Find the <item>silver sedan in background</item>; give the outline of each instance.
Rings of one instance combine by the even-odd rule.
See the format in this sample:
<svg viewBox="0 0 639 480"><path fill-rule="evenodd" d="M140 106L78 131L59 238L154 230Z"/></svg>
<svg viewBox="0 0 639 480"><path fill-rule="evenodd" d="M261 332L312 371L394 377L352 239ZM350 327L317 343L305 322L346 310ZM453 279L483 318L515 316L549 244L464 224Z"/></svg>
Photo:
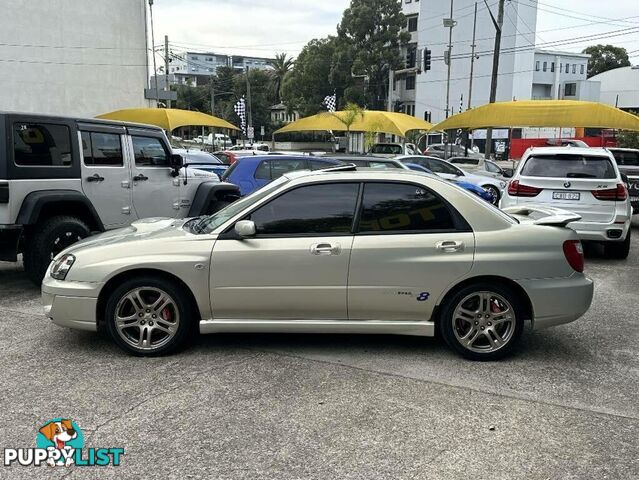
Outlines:
<svg viewBox="0 0 639 480"><path fill-rule="evenodd" d="M47 317L60 326L95 331L103 328L121 348L135 355L162 355L183 346L193 333L240 332L367 333L433 336L438 329L449 346L467 359L494 360L513 352L527 321L537 329L574 321L589 309L594 283L583 274L583 253L575 232L565 226L579 216L555 209L514 208L512 217L443 179L406 170L358 171L350 165L323 171L290 173L211 216L183 220L147 218L128 227L91 237L63 251L54 259L41 289Z"/></svg>

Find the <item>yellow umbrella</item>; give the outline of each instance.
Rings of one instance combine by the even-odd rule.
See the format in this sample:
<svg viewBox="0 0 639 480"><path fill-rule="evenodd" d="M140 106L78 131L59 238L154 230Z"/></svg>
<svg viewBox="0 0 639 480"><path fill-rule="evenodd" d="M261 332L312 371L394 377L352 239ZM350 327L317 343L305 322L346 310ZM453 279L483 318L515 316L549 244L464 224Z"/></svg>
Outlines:
<svg viewBox="0 0 639 480"><path fill-rule="evenodd" d="M639 131L639 117L602 103L567 100L533 100L531 101L522 101L500 102L489 104L454 115L434 126L433 130L440 131L456 129L479 129L491 127L568 127L610 128Z"/></svg>
<svg viewBox="0 0 639 480"><path fill-rule="evenodd" d="M240 130L230 123L222 119L199 112L177 109L151 108L138 108L136 109L127 109L119 110L97 116L96 118L115 120L155 125L160 127L168 131L184 126L201 126L216 127L236 130Z"/></svg>
<svg viewBox="0 0 639 480"><path fill-rule="evenodd" d="M274 132L276 134L289 132L308 131L339 131L364 132L382 132L405 137L407 132L411 130L430 130L433 124L402 113L382 111L364 110L349 128L339 119L348 116L350 112L340 111L334 113L324 112L295 121Z"/></svg>

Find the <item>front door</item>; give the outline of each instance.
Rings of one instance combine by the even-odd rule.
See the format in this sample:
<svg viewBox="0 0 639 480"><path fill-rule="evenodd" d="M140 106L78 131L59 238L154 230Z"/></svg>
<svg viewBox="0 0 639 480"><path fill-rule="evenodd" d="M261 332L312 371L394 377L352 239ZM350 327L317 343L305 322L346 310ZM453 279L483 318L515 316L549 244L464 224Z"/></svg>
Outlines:
<svg viewBox="0 0 639 480"><path fill-rule="evenodd" d="M132 181L133 203L138 218L159 217L178 217L180 213L180 206L179 189L180 183L178 177L173 177L170 162L170 152L162 138L158 136L146 135L142 133L131 132L131 146L134 158L134 164L132 168Z"/></svg>
<svg viewBox="0 0 639 480"><path fill-rule="evenodd" d="M137 218L132 208L131 184L129 158L124 154L123 141L124 128L95 127L100 131L81 131L80 136L83 155L81 171L82 179L82 189L95 208L106 229L115 228L126 225Z"/></svg>
<svg viewBox="0 0 639 480"><path fill-rule="evenodd" d="M256 226L256 237L243 240L219 238L214 246L211 265L211 301L214 319L287 320L347 320L347 299L346 290L349 260L353 238L351 231L355 212L359 187L358 183L327 183L300 187L287 191L249 214L245 219L252 220Z"/></svg>
<svg viewBox="0 0 639 480"><path fill-rule="evenodd" d="M441 293L471 270L474 254L474 234L453 213L448 205L439 197L425 187L407 183L365 183L363 195L361 219L353 243L349 273L348 292L349 320L386 320L425 321L430 320L434 306Z"/></svg>

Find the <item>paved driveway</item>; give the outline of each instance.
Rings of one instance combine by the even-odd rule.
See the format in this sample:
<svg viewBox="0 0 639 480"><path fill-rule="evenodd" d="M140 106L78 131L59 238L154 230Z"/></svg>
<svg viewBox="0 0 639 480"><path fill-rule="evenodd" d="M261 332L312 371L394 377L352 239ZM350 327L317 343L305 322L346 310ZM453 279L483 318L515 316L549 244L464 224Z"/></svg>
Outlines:
<svg viewBox="0 0 639 480"><path fill-rule="evenodd" d="M203 337L188 351L168 358L142 359L128 357L101 336L58 328L43 318L37 292L15 265L0 263L0 406L0 447L34 447L37 428L51 417L73 417L84 432L86 447L124 447L127 453L120 468L76 467L56 472L30 467L0 467L0 478L173 478L372 479L383 478L466 479L639 479L639 296L639 230L635 228L631 260L611 262L592 255L587 261L587 271L596 281L594 305L583 319L566 326L526 334L518 355L498 363L472 363L455 356L436 339L384 336L223 335Z"/></svg>

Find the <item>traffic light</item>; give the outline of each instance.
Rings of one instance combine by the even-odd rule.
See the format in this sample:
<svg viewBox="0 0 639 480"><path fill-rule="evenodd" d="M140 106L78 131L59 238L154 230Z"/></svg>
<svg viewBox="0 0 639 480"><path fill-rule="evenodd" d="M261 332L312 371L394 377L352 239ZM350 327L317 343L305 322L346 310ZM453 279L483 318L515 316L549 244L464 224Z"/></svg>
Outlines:
<svg viewBox="0 0 639 480"><path fill-rule="evenodd" d="M406 68L414 68L416 65L416 49L414 48L410 48L407 50L406 57Z"/></svg>
<svg viewBox="0 0 639 480"><path fill-rule="evenodd" d="M430 49L426 48L424 51L423 59L424 61L424 71L429 71L431 68L431 53L432 53Z"/></svg>

